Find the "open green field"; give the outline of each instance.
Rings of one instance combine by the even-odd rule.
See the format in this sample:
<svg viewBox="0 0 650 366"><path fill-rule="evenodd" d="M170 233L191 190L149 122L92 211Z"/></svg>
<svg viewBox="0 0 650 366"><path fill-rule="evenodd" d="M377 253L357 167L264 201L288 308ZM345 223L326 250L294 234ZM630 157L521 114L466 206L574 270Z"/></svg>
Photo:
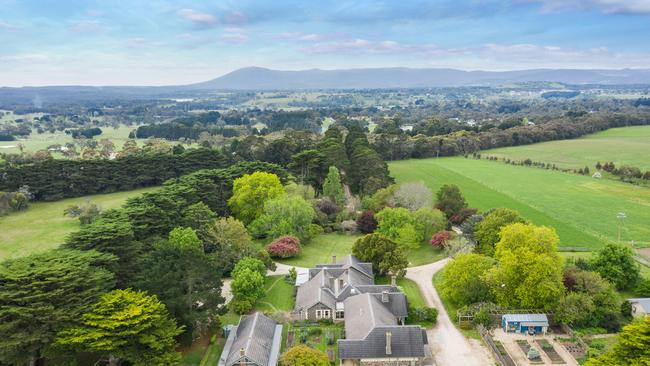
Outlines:
<svg viewBox="0 0 650 366"><path fill-rule="evenodd" d="M0 152L11 153L21 153L17 146L21 142L25 147L24 152L33 152L46 149L49 145L58 144L72 143L74 139L69 135L58 131L54 133L44 133L42 134L32 133L28 139L23 140L0 142ZM110 127L100 127L103 131L101 135L95 137L96 140L107 138L111 140L115 145L116 150L120 150L125 142L128 140L128 134L136 127L120 125L117 129ZM146 140L137 140L142 143Z"/></svg>
<svg viewBox="0 0 650 366"><path fill-rule="evenodd" d="M597 180L590 177L541 169L510 165L492 161L460 158L441 158L416 160L394 161L389 164L391 174L397 182L422 181L435 192L444 184L455 184L460 187L470 206L483 210L496 207L507 207L516 210L535 224L556 228L561 240L561 246L595 248L602 246L607 241L616 240L618 223L616 217L617 212L624 212L628 215L622 227L622 241L633 241L638 245L650 246L650 189L609 180Z"/></svg>
<svg viewBox="0 0 650 366"><path fill-rule="evenodd" d="M129 191L80 197L50 202L42 202L32 203L27 210L0 217L0 260L28 255L35 252L54 248L61 244L69 233L78 229L80 225L78 219L64 216L63 211L69 206L90 201L96 204L102 209L106 209L119 207L129 198L157 189L157 186Z"/></svg>
<svg viewBox="0 0 650 366"><path fill-rule="evenodd" d="M636 126L611 129L577 139L545 142L536 144L487 150L482 153L487 155L518 160L524 160L528 158L534 161L554 164L559 167L564 168L578 169L589 166L592 172L597 162L613 161L617 167L624 164L639 167L642 171L650 170L650 126Z"/></svg>
<svg viewBox="0 0 650 366"><path fill-rule="evenodd" d="M348 235L333 233L318 236L302 246L301 254L293 258L285 259L278 261L284 264L293 266L310 268L318 264L332 263L332 256L336 256L338 260L352 253L353 243L363 235ZM444 254L442 250L437 250L426 244L422 244L418 249L410 250L407 254L409 262L409 266L417 266L433 262L443 258Z"/></svg>

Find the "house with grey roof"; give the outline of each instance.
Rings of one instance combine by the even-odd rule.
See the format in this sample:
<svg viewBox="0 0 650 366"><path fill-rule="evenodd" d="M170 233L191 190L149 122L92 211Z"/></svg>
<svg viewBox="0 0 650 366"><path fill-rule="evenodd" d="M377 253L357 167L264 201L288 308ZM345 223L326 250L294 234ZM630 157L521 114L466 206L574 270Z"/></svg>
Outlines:
<svg viewBox="0 0 650 366"><path fill-rule="evenodd" d="M641 318L650 315L650 298L631 298L627 300L632 306L632 313L633 317L637 318Z"/></svg>
<svg viewBox="0 0 650 366"><path fill-rule="evenodd" d="M404 321L408 312L406 296L395 284L387 285L375 285L373 272L371 263L360 262L356 257L349 255L341 262L336 262L334 257L333 263L318 265L314 268L310 269L306 281L302 280L297 290L294 315L297 319L315 321L325 319L330 319L336 322L345 321L345 300L352 296L367 293L378 299L397 319L401 325Z"/></svg>
<svg viewBox="0 0 650 366"><path fill-rule="evenodd" d="M218 366L231 366L235 365L258 366L276 366L279 358L282 335L282 326L260 312L254 314L242 317L238 325L232 328L228 336L220 358L218 362Z"/></svg>
<svg viewBox="0 0 650 366"><path fill-rule="evenodd" d="M417 325L400 325L397 319L389 309L381 303L381 299L369 293L365 293L349 297L345 301L345 306L348 316L345 321L345 339L338 339L338 345L339 357L341 364L346 366L359 365L422 365L426 355L426 348L428 343L426 331Z"/></svg>

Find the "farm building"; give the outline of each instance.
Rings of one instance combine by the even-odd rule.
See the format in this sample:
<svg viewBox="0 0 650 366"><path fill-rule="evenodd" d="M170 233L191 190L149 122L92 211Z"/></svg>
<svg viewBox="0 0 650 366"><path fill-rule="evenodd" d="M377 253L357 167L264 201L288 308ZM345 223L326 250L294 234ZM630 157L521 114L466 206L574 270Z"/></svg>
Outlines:
<svg viewBox="0 0 650 366"><path fill-rule="evenodd" d="M636 318L641 318L650 315L650 298L632 298L628 300L632 306L632 315Z"/></svg>
<svg viewBox="0 0 650 366"><path fill-rule="evenodd" d="M547 316L544 314L504 314L502 317L502 327L505 332L510 332L534 334L546 334L549 324Z"/></svg>

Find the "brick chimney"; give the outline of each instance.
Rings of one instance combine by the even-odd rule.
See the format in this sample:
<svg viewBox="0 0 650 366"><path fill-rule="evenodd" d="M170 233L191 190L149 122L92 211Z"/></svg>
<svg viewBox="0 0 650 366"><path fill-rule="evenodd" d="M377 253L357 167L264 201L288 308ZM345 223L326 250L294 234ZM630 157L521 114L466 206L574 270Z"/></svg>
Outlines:
<svg viewBox="0 0 650 366"><path fill-rule="evenodd" d="M386 332L386 355L391 355L392 353L392 349L391 345L392 339L392 333L390 332Z"/></svg>
<svg viewBox="0 0 650 366"><path fill-rule="evenodd" d="M336 264L337 263L337 259L336 255L332 255L332 264Z"/></svg>
<svg viewBox="0 0 650 366"><path fill-rule="evenodd" d="M396 277L395 275L391 275L391 286L396 286Z"/></svg>

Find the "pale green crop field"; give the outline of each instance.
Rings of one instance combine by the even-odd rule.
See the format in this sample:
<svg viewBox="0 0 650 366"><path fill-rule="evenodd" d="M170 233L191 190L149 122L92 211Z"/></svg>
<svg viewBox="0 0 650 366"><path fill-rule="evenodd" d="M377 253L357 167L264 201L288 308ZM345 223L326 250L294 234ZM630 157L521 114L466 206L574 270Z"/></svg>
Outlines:
<svg viewBox="0 0 650 366"><path fill-rule="evenodd" d="M561 246L595 248L602 246L605 242L616 240L618 223L616 213L624 211L627 215L622 227L622 240L646 246L650 244L650 189L610 180L598 180L590 177L536 168L509 165L502 162L461 158L448 158L396 161L389 163L391 174L399 182L422 181L435 192L444 184L455 184L460 187L470 206L483 210L495 207L508 207L516 210L533 223L555 228L561 239Z"/></svg>
<svg viewBox="0 0 650 366"><path fill-rule="evenodd" d="M617 166L625 164L637 167L643 171L650 170L650 126L636 126L611 129L577 139L553 141L529 145L493 149L484 151L483 154L493 156L502 157L518 160L530 159L534 161L555 164L559 167L577 169L589 166L590 170L594 171L594 167L597 162L613 161Z"/></svg>
<svg viewBox="0 0 650 366"><path fill-rule="evenodd" d="M64 242L65 237L70 233L79 229L80 225L78 219L64 216L63 212L65 208L75 204L79 204L89 201L96 204L103 210L121 206L129 198L157 189L157 186L130 191L95 195L67 199L51 202L42 202L32 203L26 211L15 212L5 216L0 216L0 261L9 258L14 258L57 247Z"/></svg>
<svg viewBox="0 0 650 366"><path fill-rule="evenodd" d="M45 133L41 134L35 133L31 134L28 139L12 141L6 141L0 142L0 152L11 153L19 153L18 143L23 143L25 152L33 152L46 149L49 145L58 144L72 143L74 139L69 135L58 131L54 133ZM128 138L129 133L137 127L120 125L117 129L110 127L101 127L102 131L102 135L95 136L95 140L99 140L103 138L108 138L115 144L116 150L120 150ZM137 140L141 144L147 140Z"/></svg>

